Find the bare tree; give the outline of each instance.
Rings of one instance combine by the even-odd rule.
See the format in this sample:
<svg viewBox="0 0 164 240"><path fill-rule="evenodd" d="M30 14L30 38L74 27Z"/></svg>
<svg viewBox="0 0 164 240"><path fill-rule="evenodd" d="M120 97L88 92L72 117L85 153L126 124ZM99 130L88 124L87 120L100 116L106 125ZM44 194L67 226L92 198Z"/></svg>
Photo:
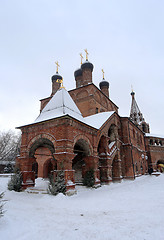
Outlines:
<svg viewBox="0 0 164 240"><path fill-rule="evenodd" d="M3 162L3 163L5 162L9 163L15 161L17 155L19 154L20 144L21 139L20 134L17 134L11 131L8 131L4 132L0 132L0 162L4 161Z"/></svg>
<svg viewBox="0 0 164 240"><path fill-rule="evenodd" d="M4 195L4 193L0 193L0 217L2 217L4 212L3 208L4 204L3 203L3 199L2 199Z"/></svg>

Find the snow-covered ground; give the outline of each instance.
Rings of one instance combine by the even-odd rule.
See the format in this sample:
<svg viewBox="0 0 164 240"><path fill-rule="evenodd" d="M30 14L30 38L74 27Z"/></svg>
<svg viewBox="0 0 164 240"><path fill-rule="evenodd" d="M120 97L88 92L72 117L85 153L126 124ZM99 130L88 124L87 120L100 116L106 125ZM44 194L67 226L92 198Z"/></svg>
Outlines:
<svg viewBox="0 0 164 240"><path fill-rule="evenodd" d="M108 186L103 186L97 189L88 189L84 187L78 187L77 194L69 197L61 194L55 197L47 194L32 194L25 192L16 193L7 190L7 183L9 178L0 177L0 192L5 190L5 198L7 200L5 207L5 211L4 217L0 218L0 240L56 240L60 239L65 240L83 240L81 239L98 240L147 240L164 239L164 173L159 176L143 176L138 178L134 181L129 181L125 180L121 183L113 183Z"/></svg>

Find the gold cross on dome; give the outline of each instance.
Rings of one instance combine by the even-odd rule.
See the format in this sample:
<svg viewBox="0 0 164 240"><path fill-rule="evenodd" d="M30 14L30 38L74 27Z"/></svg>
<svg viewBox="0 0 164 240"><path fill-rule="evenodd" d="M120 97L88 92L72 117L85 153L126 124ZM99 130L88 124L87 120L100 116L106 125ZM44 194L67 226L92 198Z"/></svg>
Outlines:
<svg viewBox="0 0 164 240"><path fill-rule="evenodd" d="M103 69L102 68L103 78L104 80L105 78L104 77L104 73L105 73Z"/></svg>
<svg viewBox="0 0 164 240"><path fill-rule="evenodd" d="M83 57L81 52L80 55L81 59L81 63L82 65L82 61Z"/></svg>
<svg viewBox="0 0 164 240"><path fill-rule="evenodd" d="M87 49L84 50L86 54L86 61L88 61L88 57L89 53L88 53Z"/></svg>
<svg viewBox="0 0 164 240"><path fill-rule="evenodd" d="M65 88L63 85L63 77L62 79L58 79L55 81L61 84L60 86L60 90L61 88Z"/></svg>
<svg viewBox="0 0 164 240"><path fill-rule="evenodd" d="M58 61L55 62L56 66L56 71L58 74L58 69L60 66L58 62Z"/></svg>
<svg viewBox="0 0 164 240"><path fill-rule="evenodd" d="M133 93L133 85L131 85L131 90Z"/></svg>

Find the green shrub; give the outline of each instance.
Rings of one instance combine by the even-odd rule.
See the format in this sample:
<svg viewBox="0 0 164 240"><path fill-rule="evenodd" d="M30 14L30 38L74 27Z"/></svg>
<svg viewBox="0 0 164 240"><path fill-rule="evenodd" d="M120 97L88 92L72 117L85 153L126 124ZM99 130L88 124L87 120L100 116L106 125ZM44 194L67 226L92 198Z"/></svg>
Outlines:
<svg viewBox="0 0 164 240"><path fill-rule="evenodd" d="M89 187L93 187L95 183L94 171L95 170L91 169L87 171L86 171L83 181L83 185Z"/></svg>
<svg viewBox="0 0 164 240"><path fill-rule="evenodd" d="M64 171L63 170L59 171L58 170L56 177L56 178L54 182L53 175L50 175L49 180L48 192L53 195L58 195L56 194L61 193L65 194L66 192L66 187L64 175Z"/></svg>
<svg viewBox="0 0 164 240"><path fill-rule="evenodd" d="M12 191L13 190L17 192L20 192L22 189L22 175L19 169L16 169L15 173L12 175L10 181L8 183L8 190Z"/></svg>

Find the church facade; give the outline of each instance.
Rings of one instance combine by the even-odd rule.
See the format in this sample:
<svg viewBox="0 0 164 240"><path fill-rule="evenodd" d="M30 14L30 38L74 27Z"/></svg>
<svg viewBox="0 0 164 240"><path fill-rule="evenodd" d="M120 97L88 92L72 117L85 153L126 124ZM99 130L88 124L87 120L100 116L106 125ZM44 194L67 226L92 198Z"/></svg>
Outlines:
<svg viewBox="0 0 164 240"><path fill-rule="evenodd" d="M50 173L55 174L62 169L65 174L65 180L68 191L75 188L76 184L81 184L86 172L90 170L94 170L95 186L102 183L108 183L112 181L119 181L124 178L129 179L135 179L135 177L148 173L148 169L151 167L156 171L159 164L164 164L164 138L149 134L149 124L145 122L142 114L140 111L135 99L135 93L131 91L132 100L130 117L120 117L118 113L118 107L111 100L109 94L109 82L105 80L103 72L103 78L98 87L92 81L92 72L94 67L92 63L88 61L88 57L86 54L86 60L74 73L76 84L76 88L68 92L63 86L62 78L58 72L58 62L56 74L52 78L52 91L50 96L41 100L40 116L32 123L18 128L22 130L22 138L20 155L17 159L17 165L21 170L23 177L23 187L35 186L35 177L48 178Z"/></svg>

